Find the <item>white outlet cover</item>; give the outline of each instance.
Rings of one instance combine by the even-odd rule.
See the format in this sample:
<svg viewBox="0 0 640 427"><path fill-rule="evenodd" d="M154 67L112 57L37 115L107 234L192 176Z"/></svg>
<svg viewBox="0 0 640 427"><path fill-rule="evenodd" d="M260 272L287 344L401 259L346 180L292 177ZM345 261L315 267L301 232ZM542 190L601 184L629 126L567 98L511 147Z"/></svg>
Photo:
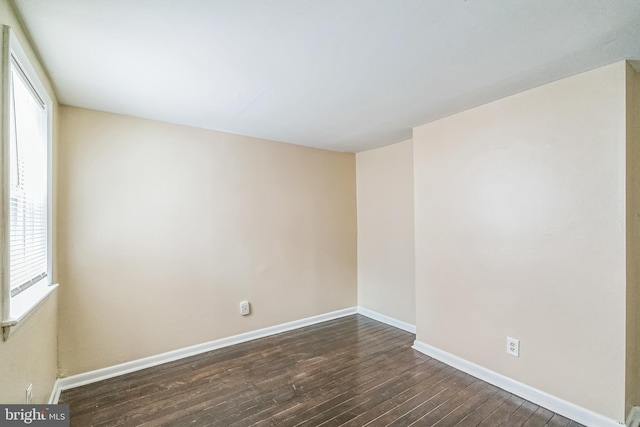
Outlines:
<svg viewBox="0 0 640 427"><path fill-rule="evenodd" d="M250 303L247 301L241 301L240 304L240 314L244 316L249 315L250 313Z"/></svg>
<svg viewBox="0 0 640 427"><path fill-rule="evenodd" d="M26 404L31 404L32 402L32 391L33 385L31 384L27 387L26 392Z"/></svg>
<svg viewBox="0 0 640 427"><path fill-rule="evenodd" d="M507 337L507 345L506 349L507 353L516 357L519 357L519 340L509 337Z"/></svg>

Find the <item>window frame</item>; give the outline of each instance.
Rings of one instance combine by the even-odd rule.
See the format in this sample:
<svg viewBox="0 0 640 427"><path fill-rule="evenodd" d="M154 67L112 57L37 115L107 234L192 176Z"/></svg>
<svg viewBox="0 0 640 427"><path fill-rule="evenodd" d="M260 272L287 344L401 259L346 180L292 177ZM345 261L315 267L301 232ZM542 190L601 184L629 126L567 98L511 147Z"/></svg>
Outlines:
<svg viewBox="0 0 640 427"><path fill-rule="evenodd" d="M53 207L53 103L49 94L29 60L19 41L9 26L2 26L2 55L0 59L0 66L2 114L0 118L0 160L2 167L0 177L0 280L0 313L3 339L6 340L21 322L52 293L57 286L52 282L53 272L53 229L52 225ZM46 110L47 134L47 276L13 297L11 295L9 275L9 259L10 179L9 165L10 157L10 137L11 123L9 106L11 95L11 67L12 62L17 66L33 89L43 102Z"/></svg>

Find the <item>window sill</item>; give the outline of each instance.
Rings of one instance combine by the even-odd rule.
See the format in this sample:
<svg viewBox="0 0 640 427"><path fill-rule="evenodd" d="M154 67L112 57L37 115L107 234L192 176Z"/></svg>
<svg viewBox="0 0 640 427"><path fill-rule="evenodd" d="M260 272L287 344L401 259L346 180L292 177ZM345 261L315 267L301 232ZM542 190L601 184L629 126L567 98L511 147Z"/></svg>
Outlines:
<svg viewBox="0 0 640 427"><path fill-rule="evenodd" d="M3 339L7 340L15 331L49 296L58 287L58 283L49 285L46 280L42 280L11 299L11 310L9 319L2 321Z"/></svg>

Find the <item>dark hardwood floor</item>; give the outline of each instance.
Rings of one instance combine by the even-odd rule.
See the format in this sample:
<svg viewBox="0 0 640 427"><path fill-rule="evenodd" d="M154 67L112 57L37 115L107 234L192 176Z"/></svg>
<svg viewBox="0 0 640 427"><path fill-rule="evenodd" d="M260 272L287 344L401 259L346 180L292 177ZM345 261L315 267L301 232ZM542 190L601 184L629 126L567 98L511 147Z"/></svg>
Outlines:
<svg viewBox="0 0 640 427"><path fill-rule="evenodd" d="M414 335L359 315L355 315L213 351L63 392L59 402L70 404L71 426L315 426L510 426L581 426L576 423L411 349Z"/></svg>

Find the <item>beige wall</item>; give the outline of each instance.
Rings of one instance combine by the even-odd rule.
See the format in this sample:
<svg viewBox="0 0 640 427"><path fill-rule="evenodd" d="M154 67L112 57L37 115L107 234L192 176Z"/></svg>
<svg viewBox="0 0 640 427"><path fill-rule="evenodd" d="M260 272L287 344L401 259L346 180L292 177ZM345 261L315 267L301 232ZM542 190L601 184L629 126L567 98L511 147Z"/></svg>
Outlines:
<svg viewBox="0 0 640 427"><path fill-rule="evenodd" d="M23 321L6 342L0 340L0 403L25 403L25 393L29 384L33 384L33 403L47 403L57 375L57 301L55 292ZM44 71L39 62L8 0L0 0L0 25L10 25L29 58L32 65L53 101L54 134L53 138L54 152L54 186L55 184L55 162L57 138L57 103L54 92ZM57 280L55 250L53 256L53 279ZM54 238L54 249L56 230L55 224L52 231ZM54 194L54 222L56 201Z"/></svg>
<svg viewBox="0 0 640 427"><path fill-rule="evenodd" d="M26 388L33 383L32 397L34 403L47 403L57 376L57 295L55 291L51 296L38 307L12 334L6 342L0 342L0 404L24 404L26 397Z"/></svg>
<svg viewBox="0 0 640 427"><path fill-rule="evenodd" d="M358 153L356 157L358 213L358 304L363 307L411 324L415 324L414 250L413 163L413 149L411 139L394 145Z"/></svg>
<svg viewBox="0 0 640 427"><path fill-rule="evenodd" d="M627 173L626 177L627 201L627 209L626 213L627 223L627 299L626 310L627 318L626 341L626 413L634 406L640 406L640 281L639 277L640 259L640 74L627 64L627 148Z"/></svg>
<svg viewBox="0 0 640 427"><path fill-rule="evenodd" d="M617 63L503 99L414 129L416 259L417 339L487 368L618 421L625 421L625 63ZM505 353L507 335L522 340L519 359Z"/></svg>
<svg viewBox="0 0 640 427"><path fill-rule="evenodd" d="M204 342L356 305L356 222L355 155L327 151L64 106L61 113L59 257L61 282L65 285L60 290L60 372L63 376L92 370ZM238 314L240 300L251 300L253 314L244 318Z"/></svg>

